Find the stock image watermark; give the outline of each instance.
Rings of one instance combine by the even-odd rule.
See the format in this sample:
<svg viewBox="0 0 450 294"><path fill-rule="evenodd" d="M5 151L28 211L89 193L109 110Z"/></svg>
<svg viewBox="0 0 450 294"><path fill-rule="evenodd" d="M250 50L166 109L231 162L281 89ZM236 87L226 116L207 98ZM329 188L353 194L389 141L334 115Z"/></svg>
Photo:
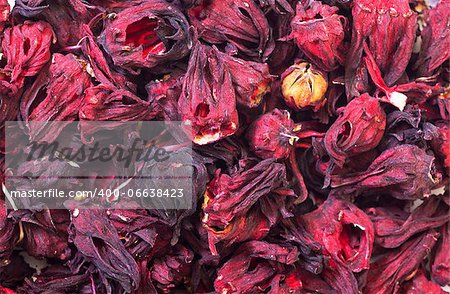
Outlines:
<svg viewBox="0 0 450 294"><path fill-rule="evenodd" d="M105 208L190 209L192 205L192 182L193 170L191 141L180 128L181 122L167 122L152 121L148 122L70 122L30 122L26 125L18 122L7 122L5 134L5 180L2 184L7 200L8 209L26 209L40 207L55 209L78 208L89 208L98 209Z"/></svg>

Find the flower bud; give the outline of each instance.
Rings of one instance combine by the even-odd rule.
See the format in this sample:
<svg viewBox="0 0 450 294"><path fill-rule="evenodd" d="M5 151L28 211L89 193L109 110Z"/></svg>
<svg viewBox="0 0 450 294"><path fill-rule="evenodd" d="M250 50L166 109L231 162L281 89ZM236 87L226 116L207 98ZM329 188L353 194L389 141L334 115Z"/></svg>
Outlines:
<svg viewBox="0 0 450 294"><path fill-rule="evenodd" d="M348 158L368 151L373 149L378 145L382 138L386 127L386 115L378 100L366 94L364 94L352 100L345 108L344 108L335 122L331 126L326 133L324 140L324 145L327 152L330 157L337 165L342 167Z"/></svg>
<svg viewBox="0 0 450 294"><path fill-rule="evenodd" d="M191 136L194 143L199 145L203 145L211 143L234 134L238 128L239 124L238 113L236 107L236 96L230 72L225 66L223 60L219 55L218 50L198 42L193 49L190 58L185 78L183 83L181 95L178 101L178 107L181 119L186 123L184 131Z"/></svg>
<svg viewBox="0 0 450 294"><path fill-rule="evenodd" d="M300 110L310 106L314 106L314 110L318 110L326 101L324 97L328 86L326 75L319 70L313 67L310 63L302 61L294 64L285 71L282 75L282 83L281 88L284 99L288 106L295 110Z"/></svg>
<svg viewBox="0 0 450 294"><path fill-rule="evenodd" d="M277 158L275 159L287 158L294 144L298 139L294 133L295 126L294 122L290 117L289 111L275 109L270 113L264 114L253 122L249 128L247 133L247 137L249 142L250 148L258 157L266 159L269 158Z"/></svg>

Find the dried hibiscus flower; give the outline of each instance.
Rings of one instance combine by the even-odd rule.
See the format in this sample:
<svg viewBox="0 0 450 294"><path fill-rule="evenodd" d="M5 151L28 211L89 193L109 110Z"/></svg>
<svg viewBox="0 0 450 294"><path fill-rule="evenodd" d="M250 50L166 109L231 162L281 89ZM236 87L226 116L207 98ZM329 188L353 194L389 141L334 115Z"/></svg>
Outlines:
<svg viewBox="0 0 450 294"><path fill-rule="evenodd" d="M4 68L0 70L0 81L2 76L6 77L6 80L18 88L22 88L24 83L25 78L37 75L39 72L50 59L50 47L56 40L51 26L47 23L42 21L36 22L27 21L22 24L6 29L4 33L2 45L4 54L7 62Z"/></svg>
<svg viewBox="0 0 450 294"><path fill-rule="evenodd" d="M338 166L342 167L347 159L351 157L365 152L375 148L380 142L383 136L386 125L386 115L379 102L378 99L372 97L367 94L364 94L352 100L344 109L343 108L338 118L327 131L324 138L324 145L327 152L330 157Z"/></svg>
<svg viewBox="0 0 450 294"><path fill-rule="evenodd" d="M237 254L233 256L218 270L218 274L214 284L216 291L220 293L255 293L268 288L271 286L271 281L276 275L280 265L292 265L297 259L298 253L295 247L291 248L269 243L262 241L252 241L244 244L237 250Z"/></svg>
<svg viewBox="0 0 450 294"><path fill-rule="evenodd" d="M23 231L19 232L19 228L16 224L12 218L8 218L8 212L6 208L5 196L3 192L0 192L0 260L0 273L3 267L7 266L11 262L10 257L15 247L17 242L23 238Z"/></svg>
<svg viewBox="0 0 450 294"><path fill-rule="evenodd" d="M387 193L393 197L400 199L421 199L430 195L432 189L440 180L441 175L434 169L434 157L427 154L426 152L414 145L401 145L385 151L373 161L366 171L351 174L341 175L332 175L331 180L331 188L338 188L334 192L338 194L343 194L372 195L380 193Z"/></svg>
<svg viewBox="0 0 450 294"><path fill-rule="evenodd" d="M181 245L174 246L174 247L171 253L155 260L150 270L152 279L159 289L160 289L165 293L170 293L177 286L184 283L190 277L191 269L191 265L194 255L192 251Z"/></svg>
<svg viewBox="0 0 450 294"><path fill-rule="evenodd" d="M112 86L111 86L101 84L97 86L88 88L85 93L84 101L83 105L79 111L79 116L81 120L104 121L126 121L147 120L153 118L154 114L149 102L142 100L131 92L123 89L118 89Z"/></svg>
<svg viewBox="0 0 450 294"><path fill-rule="evenodd" d="M385 1L383 0L357 0L352 2L352 14L353 18L352 37L350 51L346 60L345 78L347 94L352 97L358 96L367 89L367 84L364 79L363 74L364 64L362 64L363 50L364 43L368 42L368 47L383 75L384 80L388 86L392 86L403 74L407 66L410 59L415 39L417 15L410 9L408 0Z"/></svg>
<svg viewBox="0 0 450 294"><path fill-rule="evenodd" d="M283 178L286 172L284 164L277 163L272 159L267 159L255 165L251 160L247 161L241 161L238 169L229 175L217 170L216 175L208 185L204 196L203 211L204 215L202 220L204 225L208 230L211 251L215 254L217 254L214 244L221 240L228 239L234 240L237 234L243 235L238 239L248 239L248 234L254 239L266 235L270 226L271 216L277 217L273 210L277 211L283 209L282 204L277 207L270 207L271 202L270 199L261 199L269 196L273 199L278 199L279 203L283 202L284 195L283 190L285 184ZM256 205L257 201L259 205L263 206L261 215L251 213L251 210L257 210ZM260 224L259 228L251 228L255 224ZM250 221L246 218L253 216ZM264 206L268 209L264 212ZM234 238L228 238L231 234ZM260 200L266 203L259 203Z"/></svg>
<svg viewBox="0 0 450 294"><path fill-rule="evenodd" d="M51 64L48 70L41 72L32 86L24 94L25 99L21 100L21 113L22 117L26 122L31 121L47 122L48 121L73 121L78 119L78 113L79 109L83 104L84 91L91 85L90 76L86 70L87 62L71 54L63 55L58 53L53 55ZM31 138L37 138L44 140L51 141L56 138L62 129L50 131L47 129L43 134L43 130L46 124L29 124L30 128L29 133Z"/></svg>
<svg viewBox="0 0 450 294"><path fill-rule="evenodd" d="M443 163L443 164L446 168L450 168L450 127L446 124L441 124L437 126L437 135L435 135L431 141L431 146L437 155L442 159Z"/></svg>
<svg viewBox="0 0 450 294"><path fill-rule="evenodd" d="M197 6L193 7L188 10L189 19L199 32L201 38L206 41L213 44L230 43L244 54L251 57L260 58L265 61L272 52L274 48L274 42L271 35L271 31L267 20L264 14L254 1L244 0L227 1L215 0L204 0Z"/></svg>
<svg viewBox="0 0 450 294"><path fill-rule="evenodd" d="M181 11L174 5L162 0L153 0L143 2L142 4L125 9L116 14L111 14L106 19L105 28L100 37L100 41L106 51L112 58L115 64L136 73L139 68L153 68L160 64L181 59L188 54L191 46L191 36L189 30L189 24Z"/></svg>
<svg viewBox="0 0 450 294"><path fill-rule="evenodd" d="M193 49L191 55L187 71L178 105L182 120L186 122L189 126L188 131L192 138L194 143L201 145L210 143L231 135L235 133L238 127L239 122L238 115L236 108L236 95L233 87L231 75L224 63L217 49L202 44L198 42Z"/></svg>
<svg viewBox="0 0 450 294"><path fill-rule="evenodd" d="M420 268L414 275L414 277L409 281L405 283L402 286L403 293L410 294L424 294L428 293L439 294L444 294L448 293L441 288L440 285L428 279L423 268Z"/></svg>
<svg viewBox="0 0 450 294"><path fill-rule="evenodd" d="M130 292L138 286L140 279L136 262L122 243L116 230L108 219L105 211L91 210L76 210L71 212L72 223L69 229L69 239L77 248L83 259L96 265L104 279L104 283L108 285L108 281L118 281L125 292Z"/></svg>
<svg viewBox="0 0 450 294"><path fill-rule="evenodd" d="M19 15L33 19L40 19L44 20L51 25L55 33L57 42L62 48L76 45L83 36L83 24L87 24L96 14L100 12L96 7L87 5L84 1L78 0L64 1L66 0L55 0L50 3L44 0L35 0L31 1L27 0L17 0L15 3L15 7L12 12L12 15L18 17Z"/></svg>
<svg viewBox="0 0 450 294"><path fill-rule="evenodd" d="M19 211L15 211L12 216L17 222L21 221L21 227L25 236L21 243L22 245L27 251L29 255L40 258L44 257L49 258L57 258L61 260L67 260L70 256L71 253L67 239L68 234L67 229L69 222L69 215L67 211L61 210L45 210L41 212L32 213L27 210L23 210Z"/></svg>
<svg viewBox="0 0 450 294"><path fill-rule="evenodd" d="M439 240L433 257L431 261L431 274L432 278L442 286L450 284L450 257L449 253L450 251L450 227L449 223L441 227L441 236Z"/></svg>
<svg viewBox="0 0 450 294"><path fill-rule="evenodd" d="M237 103L246 107L252 108L259 106L265 94L269 92L272 78L270 74L267 64L249 61L247 61L221 53L225 66L229 70L236 93Z"/></svg>
<svg viewBox="0 0 450 294"><path fill-rule="evenodd" d="M296 126L290 116L289 112L285 110L274 109L272 112L265 114L253 121L248 130L247 131L247 136L250 148L256 155L264 159L271 158L279 159L288 157L292 149L298 138L295 134L296 128L299 125Z"/></svg>
<svg viewBox="0 0 450 294"><path fill-rule="evenodd" d="M282 80L281 89L284 100L289 107L295 110L301 110L312 106L315 112L326 103L325 95L328 85L326 74L315 68L311 63L300 61L289 67L282 75L281 78Z"/></svg>
<svg viewBox="0 0 450 294"><path fill-rule="evenodd" d="M450 215L448 215L448 207L444 204L436 197L432 197L427 199L417 208L409 214L395 207L384 207L370 208L366 211L374 224L375 232L375 243L386 248L394 248L399 246L416 234L430 229L437 228L450 221Z"/></svg>
<svg viewBox="0 0 450 294"><path fill-rule="evenodd" d="M334 6L330 6L317 1L313 1L305 8L301 1L297 4L295 17L291 20L292 33L288 38L294 39L297 45L314 64L326 71L331 71L335 69L340 65L344 64L345 59L343 54L344 50L344 31L346 23L346 18L338 14L338 7Z"/></svg>
<svg viewBox="0 0 450 294"><path fill-rule="evenodd" d="M312 235L315 240L323 246L325 254L329 255L339 263L343 264L354 272L360 272L369 268L369 264L371 256L374 237L374 231L372 223L367 215L353 204L339 199L330 198L321 205L315 210L302 216L301 218L308 233Z"/></svg>
<svg viewBox="0 0 450 294"><path fill-rule="evenodd" d="M0 0L0 32L2 32L4 27L6 23L9 19L10 8L9 4L7 0Z"/></svg>
<svg viewBox="0 0 450 294"><path fill-rule="evenodd" d="M427 24L421 32L422 40L422 47L417 61L415 67L419 72L419 74L426 75L431 75L433 71L450 58L450 31L448 28L448 16L450 13L450 1L439 1L439 3L434 7L426 12Z"/></svg>
<svg viewBox="0 0 450 294"><path fill-rule="evenodd" d="M175 72L170 75L166 75L160 80L153 81L146 85L146 90L148 94L148 100L152 106L152 107L159 108L160 112L159 116L163 118L168 121L175 121L179 119L178 100L181 94L182 85L184 78L184 73L179 72Z"/></svg>

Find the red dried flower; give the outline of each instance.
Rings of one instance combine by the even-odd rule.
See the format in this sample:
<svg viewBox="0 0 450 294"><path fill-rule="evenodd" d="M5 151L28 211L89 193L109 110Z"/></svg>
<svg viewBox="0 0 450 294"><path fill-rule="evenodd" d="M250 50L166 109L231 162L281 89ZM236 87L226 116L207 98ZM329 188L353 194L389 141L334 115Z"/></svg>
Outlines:
<svg viewBox="0 0 450 294"><path fill-rule="evenodd" d="M450 227L449 223L441 227L441 237L438 242L434 255L431 261L431 275L434 280L443 286L450 284L450 254L449 256L450 248Z"/></svg>
<svg viewBox="0 0 450 294"><path fill-rule="evenodd" d="M437 136L433 137L432 142L431 140L431 145L436 154L440 157L443 162L443 164L446 168L450 168L450 128L447 124L437 125Z"/></svg>
<svg viewBox="0 0 450 294"><path fill-rule="evenodd" d="M210 248L213 254L217 254L214 244L224 240L230 245L234 242L255 239L260 239L265 236L279 215L278 210L286 209L284 204L277 207L271 207L272 201L264 198L278 199L278 203L285 203L287 196L294 196L292 191L283 188L284 184L282 179L285 175L285 166L271 159L267 159L255 165L242 160L238 170L229 175L217 170L216 175L207 186L203 206L203 224L207 228L210 242ZM261 206L260 211L257 206Z"/></svg>
<svg viewBox="0 0 450 294"><path fill-rule="evenodd" d="M344 64L344 27L346 24L346 18L338 14L338 7L334 6L330 6L317 1L313 1L306 7L300 2L297 4L295 17L291 21L292 32L288 38L294 39L297 45L314 64L326 71L331 71Z"/></svg>
<svg viewBox="0 0 450 294"><path fill-rule="evenodd" d="M170 293L173 288L185 282L190 278L191 270L191 263L194 257L194 253L182 245L174 246L174 247L171 253L155 260L150 270L152 279L159 289L164 293Z"/></svg>
<svg viewBox="0 0 450 294"><path fill-rule="evenodd" d="M22 246L27 250L28 254L35 257L41 258L45 257L50 258L56 258L62 260L66 260L71 256L71 251L69 248L67 237L68 237L67 228L69 221L69 212L62 210L46 210L42 212L31 213L27 210L21 210L12 215L16 220L21 222L25 236L22 242Z"/></svg>
<svg viewBox="0 0 450 294"><path fill-rule="evenodd" d="M112 86L100 84L100 85L88 88L85 93L84 102L79 113L80 120L103 121L131 121L148 120L154 117L154 112L150 106L150 103L141 99L131 92L123 89L118 89Z"/></svg>
<svg viewBox="0 0 450 294"><path fill-rule="evenodd" d="M440 200L436 197L432 197L424 200L424 203L417 208L410 214L395 207L384 207L370 208L366 211L374 224L375 232L375 242L379 245L386 248L394 248L399 246L416 234L430 229L437 228L441 226L450 220L450 216L448 213L448 208L446 205L442 205Z"/></svg>
<svg viewBox="0 0 450 294"><path fill-rule="evenodd" d="M414 145L401 145L385 151L373 161L366 171L351 174L341 175L332 175L331 180L331 187L338 188L334 191L338 194L343 194L372 195L382 193L386 193L398 199L410 200L419 199L429 196L434 185L440 182L440 175L435 171L433 166L434 158L421 149Z"/></svg>
<svg viewBox="0 0 450 294"><path fill-rule="evenodd" d="M316 111L324 105L326 101L325 96L328 85L326 74L317 69L309 63L301 61L291 66L282 73L281 80L282 82L281 89L285 102L291 109L298 110L302 110L309 107L313 107L313 110Z"/></svg>
<svg viewBox="0 0 450 294"><path fill-rule="evenodd" d="M439 236L439 232L431 231L422 235L403 244L400 248L390 251L385 255L376 260L371 266L367 276L367 283L364 289L364 292L377 294L388 293L397 293L400 284L411 277L420 265L431 249Z"/></svg>
<svg viewBox="0 0 450 294"><path fill-rule="evenodd" d="M374 231L372 223L367 215L353 204L345 201L333 198L330 198L315 210L302 216L301 218L305 225L306 230L312 235L315 240L323 246L324 253L331 256L336 262L346 265L352 272L360 272L363 270L368 269L371 256L374 237Z"/></svg>
<svg viewBox="0 0 450 294"><path fill-rule="evenodd" d="M161 113L160 115L165 119L163 120L174 121L179 120L178 100L181 94L182 86L184 79L184 73L175 72L171 75L167 75L161 80L153 81L146 85L146 90L148 94L148 100L152 107L160 109Z"/></svg>
<svg viewBox="0 0 450 294"><path fill-rule="evenodd" d="M347 159L351 157L373 149L379 144L383 136L386 125L386 115L379 102L378 99L372 97L367 94L363 94L350 102L341 112L338 118L328 130L325 135L324 142L325 149L330 157L338 166L342 167Z"/></svg>
<svg viewBox="0 0 450 294"><path fill-rule="evenodd" d="M235 91L232 84L231 76L216 48L209 47L198 42L192 51L180 98L178 103L181 119L189 125L188 131L194 143L201 145L210 143L231 135L235 133L239 124L238 114L236 108L236 100Z"/></svg>
<svg viewBox="0 0 450 294"><path fill-rule="evenodd" d="M107 217L105 211L77 209L77 213L71 213L71 226L69 229L69 239L77 248L79 253L83 258L92 262L104 278L103 283L108 284L108 280L119 282L125 292L130 292L139 285L140 278L136 262L127 250L119 238L117 231Z"/></svg>
<svg viewBox="0 0 450 294"><path fill-rule="evenodd" d="M248 61L231 56L227 54L221 53L225 67L229 70L236 93L237 104L238 103L243 106L251 108L256 107L261 104L262 99L266 93L270 92L270 86L272 78L270 74L267 64Z"/></svg>
<svg viewBox="0 0 450 294"><path fill-rule="evenodd" d="M289 112L285 110L274 109L272 112L264 114L252 122L252 123L247 131L247 138L249 141L249 147L258 157L266 159L271 158L280 159L288 157L298 138L294 133L296 128L296 126L290 116Z"/></svg>
<svg viewBox="0 0 450 294"><path fill-rule="evenodd" d="M7 81L18 88L22 88L24 83L25 77L35 76L51 58L50 47L56 40L51 26L47 23L42 21L36 22L27 21L22 24L6 29L3 36L4 38L2 44L3 49L7 62L4 68L0 70L0 78L5 75Z"/></svg>
<svg viewBox="0 0 450 294"><path fill-rule="evenodd" d="M105 28L100 37L100 41L106 51L112 58L115 64L136 73L139 68L152 68L164 63L181 59L188 54L191 46L191 37L188 30L189 24L181 11L177 7L162 0L152 0L144 2L140 5L127 8L116 14L110 14L105 23Z"/></svg>
<svg viewBox="0 0 450 294"><path fill-rule="evenodd" d="M274 48L274 44L268 22L264 14L254 1L244 0L227 1L217 0L212 0L208 1L200 1L201 5L188 9L189 18L194 27L198 30L201 38L206 41L213 44L229 43L233 45L244 54L251 57L260 58L265 61L272 52Z"/></svg>
<svg viewBox="0 0 450 294"><path fill-rule="evenodd" d="M217 277L214 283L215 290L220 293L256 293L262 291L271 286L271 280L277 275L277 265L292 265L297 259L298 253L296 247L291 248L269 243L262 241L252 241L241 245L236 254L233 256L218 270Z"/></svg>
<svg viewBox="0 0 450 294"><path fill-rule="evenodd" d="M444 294L448 293L441 288L440 285L428 279L423 268L420 268L414 275L414 277L409 281L405 283L402 287L402 293L411 294L425 294L429 293L438 294Z"/></svg>
<svg viewBox="0 0 450 294"><path fill-rule="evenodd" d="M362 64L363 50L363 46L367 41L370 52L373 54L377 65L380 69L383 75L384 80L388 86L392 86L403 74L410 59L413 46L415 40L417 15L410 9L408 0L397 0L393 1L375 0L357 0L352 2L352 14L353 18L352 37L350 51L347 57L346 62L345 78L347 95L352 97L360 95L367 87L367 79L363 78L364 64Z"/></svg>
<svg viewBox="0 0 450 294"><path fill-rule="evenodd" d="M21 102L20 110L22 116L26 122L31 121L39 121L44 122L51 121L73 121L78 119L78 112L83 103L84 91L91 85L90 76L86 70L87 62L77 58L72 54L64 55L56 53L52 58L52 62L48 70L41 72L34 83L24 94L24 98ZM36 124L29 125L29 133L31 138L44 140L50 142L57 137L61 129L50 130L46 129L44 132L45 122L42 125ZM35 128L42 127L39 129Z"/></svg>
<svg viewBox="0 0 450 294"><path fill-rule="evenodd" d="M7 266L11 261L10 256L14 249L17 242L23 238L23 231L19 232L18 228L12 219L8 217L8 213L6 207L5 197L4 193L0 189L0 273L3 267Z"/></svg>
<svg viewBox="0 0 450 294"><path fill-rule="evenodd" d="M8 20L9 20L10 6L7 0L0 0L0 33L2 32L5 25Z"/></svg>
<svg viewBox="0 0 450 294"><path fill-rule="evenodd" d="M414 68L422 75L431 75L433 71L450 58L450 31L448 27L448 20L450 12L450 2L448 1L442 0L434 7L426 12L426 16L427 22L421 33L422 41L422 47L419 54L419 57Z"/></svg>

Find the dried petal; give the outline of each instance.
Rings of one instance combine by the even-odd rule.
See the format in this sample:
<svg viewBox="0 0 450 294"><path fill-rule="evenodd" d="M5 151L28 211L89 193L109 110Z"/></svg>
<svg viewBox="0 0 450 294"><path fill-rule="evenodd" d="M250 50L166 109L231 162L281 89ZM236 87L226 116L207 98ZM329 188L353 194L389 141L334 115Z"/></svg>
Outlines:
<svg viewBox="0 0 450 294"><path fill-rule="evenodd" d="M291 265L297 260L298 251L294 248L283 247L275 244L271 244L263 241L252 241L244 244L237 250L238 254L231 257L218 271L218 275L215 281L214 286L217 292L222 293L255 293L270 285L270 281L276 273L276 267L271 264Z"/></svg>
<svg viewBox="0 0 450 294"><path fill-rule="evenodd" d="M51 121L73 121L78 119L78 112L83 103L83 98L84 92L91 84L89 74L84 70L87 63L83 60L77 59L73 54L63 55L55 53L52 59L52 63L48 71L41 72L32 86L24 94L25 99L21 100L21 114L25 121L40 121L44 122ZM50 131L45 128L45 123L41 124L29 124L29 133L31 138L38 138L50 142L54 140L61 131L59 124L57 129ZM46 129L44 134L43 129Z"/></svg>
<svg viewBox="0 0 450 294"><path fill-rule="evenodd" d="M80 210L78 215L72 215L72 223L70 231L70 240L72 241L84 258L96 265L98 269L106 279L119 282L125 292L130 292L139 285L139 276L137 264L130 254L129 254L120 240L116 230L106 216L105 211L89 210Z"/></svg>
<svg viewBox="0 0 450 294"><path fill-rule="evenodd" d="M324 247L325 254L329 255L337 262L344 265L354 272L359 272L369 268L369 264L372 252L372 246L374 238L374 231L373 226L368 216L361 210L351 203L338 199L330 198L315 210L302 216L306 229L314 238L319 243Z"/></svg>
<svg viewBox="0 0 450 294"><path fill-rule="evenodd" d="M274 48L274 44L268 22L264 14L254 1L244 0L227 1L215 0L204 1L201 5L188 9L189 18L194 27L200 32L200 37L206 41L213 44L230 43L244 54L251 57L260 58L265 61L272 52Z"/></svg>
<svg viewBox="0 0 450 294"><path fill-rule="evenodd" d="M198 42L192 51L180 98L178 104L182 120L188 124L192 130L192 139L194 143L201 145L207 144L216 141L234 134L238 127L239 122L236 107L236 98L230 73L226 68L216 48L203 45Z"/></svg>
<svg viewBox="0 0 450 294"><path fill-rule="evenodd" d="M287 158L293 147L293 146L298 139L294 133L295 126L288 111L284 110L275 109L271 112L265 114L254 120L247 131L247 138L249 141L250 150L254 152L259 157L264 159L273 158L278 159Z"/></svg>
<svg viewBox="0 0 450 294"><path fill-rule="evenodd" d="M133 72L140 68L152 68L164 63L181 59L188 54L191 44L191 37L188 30L189 25L186 19L182 13L177 7L162 0L149 0L137 6L133 6L113 15L106 19L105 29L100 37L100 41L106 51L112 58L115 64L121 67L128 69Z"/></svg>
<svg viewBox="0 0 450 294"><path fill-rule="evenodd" d="M442 226L441 231L441 237L438 242L434 256L431 262L431 272L432 278L442 286L449 285L450 283L450 254L449 256L450 248L450 226L448 222L446 225Z"/></svg>
<svg viewBox="0 0 450 294"><path fill-rule="evenodd" d="M377 99L371 97L367 94L363 94L350 102L342 111L338 118L328 130L325 135L324 142L325 147L328 154L338 166L342 167L348 158L368 151L374 149L380 142L383 136L386 125L386 115Z"/></svg>
<svg viewBox="0 0 450 294"><path fill-rule="evenodd" d="M325 95L328 85L326 75L309 63L300 61L289 67L282 75L281 80L282 78L281 90L285 101L289 107L295 110L301 110L308 107L313 107L315 112L326 103Z"/></svg>
<svg viewBox="0 0 450 294"><path fill-rule="evenodd" d="M432 197L424 200L424 203L414 210L411 214L401 211L399 211L393 207L385 207L371 208L367 210L367 213L373 222L375 230L375 242L381 246L387 248L394 248L399 246L411 237L417 233L442 226L444 224L450 220L450 215L448 215L448 207L445 205L440 205L441 201L436 197Z"/></svg>
<svg viewBox="0 0 450 294"><path fill-rule="evenodd" d="M48 23L41 21L37 22L25 21L24 23L5 30L2 45L7 62L4 68L0 70L0 75L6 75L9 83L13 84L18 88L23 87L25 77L35 76L50 59L50 47L56 40L52 29Z"/></svg>
<svg viewBox="0 0 450 294"><path fill-rule="evenodd" d="M449 292L444 291L440 286L427 278L423 269L421 268L414 276L411 281L409 281L403 285L403 293L408 294L425 294L429 293L438 294L445 294Z"/></svg>
<svg viewBox="0 0 450 294"><path fill-rule="evenodd" d="M364 64L362 64L363 50L364 43L368 41L368 47L383 75L384 80L388 86L392 86L403 74L410 59L415 39L417 15L410 9L408 0L387 1L381 0L357 0L352 2L352 14L353 18L352 37L350 51L346 60L345 78L347 95L352 97L358 96L362 93L363 89L367 89L367 84L363 81L358 81L358 71L364 70Z"/></svg>
<svg viewBox="0 0 450 294"><path fill-rule="evenodd" d="M301 1L297 4L295 17L291 20L292 34L288 37L294 39L297 45L314 64L326 71L331 71L335 69L340 65L344 64L345 59L343 54L344 50L343 39L344 41L344 25L346 21L345 17L337 14L339 7L325 5L317 1L313 1L305 8Z"/></svg>
<svg viewBox="0 0 450 294"><path fill-rule="evenodd" d="M270 91L271 75L269 74L269 70L267 64L247 61L221 53L226 67L230 72L233 84L235 88L237 101L241 105L252 108L260 105L264 95Z"/></svg>
<svg viewBox="0 0 450 294"><path fill-rule="evenodd" d="M334 192L338 194L343 193L354 193L358 195L372 195L384 192L398 199L410 200L421 199L430 195L431 189L439 180L439 174L436 174L433 168L434 157L428 155L421 149L414 145L401 145L385 151L380 156L376 158L366 171L347 175L332 175L331 182L331 187L338 188Z"/></svg>
<svg viewBox="0 0 450 294"><path fill-rule="evenodd" d="M439 3L434 7L426 12L427 24L421 33L422 39L422 46L415 68L419 70L419 74L426 75L431 75L433 71L450 58L450 31L448 28L448 17L450 13L450 2L446 1L439 1Z"/></svg>

